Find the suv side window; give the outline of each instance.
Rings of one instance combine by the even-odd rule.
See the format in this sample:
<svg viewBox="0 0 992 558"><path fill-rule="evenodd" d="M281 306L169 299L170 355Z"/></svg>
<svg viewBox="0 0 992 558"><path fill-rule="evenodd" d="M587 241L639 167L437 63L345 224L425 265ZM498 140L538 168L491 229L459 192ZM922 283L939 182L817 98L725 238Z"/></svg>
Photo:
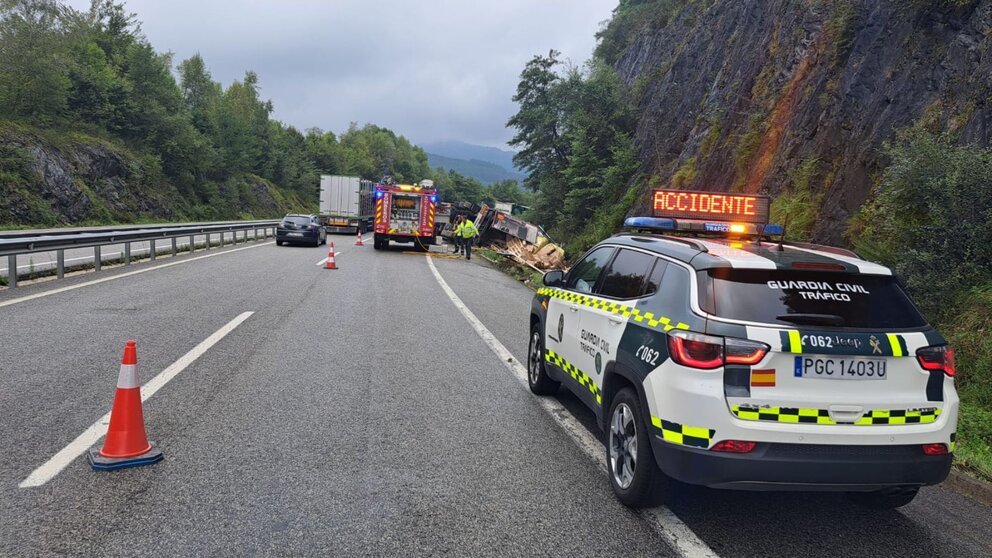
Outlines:
<svg viewBox="0 0 992 558"><path fill-rule="evenodd" d="M640 297L644 291L644 285L655 261L655 257L645 253L627 249L621 249L611 263L605 274L602 282L596 293L605 297L620 299L627 299Z"/></svg>
<svg viewBox="0 0 992 558"><path fill-rule="evenodd" d="M653 294L661 289L661 285L665 272L669 265L668 262L662 259L657 258L653 270L648 278L645 292L645 296Z"/></svg>
<svg viewBox="0 0 992 558"><path fill-rule="evenodd" d="M601 272L615 251L614 247L601 247L591 252L581 261L572 268L568 275L565 286L566 289L584 293L591 293Z"/></svg>

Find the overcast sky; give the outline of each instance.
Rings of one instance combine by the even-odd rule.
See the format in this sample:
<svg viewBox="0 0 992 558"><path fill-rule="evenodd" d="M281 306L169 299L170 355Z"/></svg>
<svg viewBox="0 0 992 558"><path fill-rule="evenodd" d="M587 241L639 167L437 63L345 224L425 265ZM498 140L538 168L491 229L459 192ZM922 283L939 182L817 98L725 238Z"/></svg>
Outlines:
<svg viewBox="0 0 992 558"><path fill-rule="evenodd" d="M302 129L316 127L341 133L351 121L384 125L418 143L450 139L502 147L513 134L504 124L517 109L511 99L526 61L553 48L578 65L590 58L601 23L608 19L618 0L189 0L128 0L126 4L142 23L143 31L157 51L173 51L176 63L200 51L214 79L226 86L250 69L259 74L262 97L273 101L275 118ZM76 9L88 9L89 0L69 0Z"/></svg>

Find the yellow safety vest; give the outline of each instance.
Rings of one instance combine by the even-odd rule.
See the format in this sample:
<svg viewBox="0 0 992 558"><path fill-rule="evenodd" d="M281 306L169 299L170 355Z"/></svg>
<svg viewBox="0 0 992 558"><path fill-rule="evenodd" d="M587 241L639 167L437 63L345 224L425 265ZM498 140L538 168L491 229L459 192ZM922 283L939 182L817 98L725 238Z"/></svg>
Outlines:
<svg viewBox="0 0 992 558"><path fill-rule="evenodd" d="M474 224L471 220L466 220L456 227L455 233L460 236L464 238L471 238L478 235L478 231Z"/></svg>

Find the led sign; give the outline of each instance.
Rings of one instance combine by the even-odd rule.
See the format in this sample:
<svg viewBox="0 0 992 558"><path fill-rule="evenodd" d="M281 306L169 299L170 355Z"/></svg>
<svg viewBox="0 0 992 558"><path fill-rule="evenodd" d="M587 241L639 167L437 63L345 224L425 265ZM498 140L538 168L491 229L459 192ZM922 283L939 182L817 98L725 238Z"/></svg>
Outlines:
<svg viewBox="0 0 992 558"><path fill-rule="evenodd" d="M766 196L673 190L656 190L654 194L653 207L655 217L682 219L691 219L740 222L764 224L768 222L770 202L770 198Z"/></svg>
<svg viewBox="0 0 992 558"><path fill-rule="evenodd" d="M401 209L416 209L416 201L414 198L402 197L394 197L393 202L395 207Z"/></svg>

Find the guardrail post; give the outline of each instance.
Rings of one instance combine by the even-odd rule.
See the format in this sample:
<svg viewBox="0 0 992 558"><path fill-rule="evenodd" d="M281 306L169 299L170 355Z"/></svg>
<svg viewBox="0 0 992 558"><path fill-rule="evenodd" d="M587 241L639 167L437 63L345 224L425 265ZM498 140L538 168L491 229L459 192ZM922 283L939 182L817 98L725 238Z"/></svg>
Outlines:
<svg viewBox="0 0 992 558"><path fill-rule="evenodd" d="M65 265L65 255L64 250L57 250L56 257L57 255L57 279L64 279Z"/></svg>
<svg viewBox="0 0 992 558"><path fill-rule="evenodd" d="M127 266L131 264L131 242L125 242L124 247L124 265Z"/></svg>
<svg viewBox="0 0 992 558"><path fill-rule="evenodd" d="M17 260L16 255L8 255L8 286L11 288L17 288Z"/></svg>
<svg viewBox="0 0 992 558"><path fill-rule="evenodd" d="M94 271L97 272L101 271L102 255L101 246L97 245L98 246L94 246Z"/></svg>
<svg viewBox="0 0 992 558"><path fill-rule="evenodd" d="M171 238L171 256L174 257L177 255L177 241L176 237L172 237L174 238Z"/></svg>
<svg viewBox="0 0 992 558"><path fill-rule="evenodd" d="M209 250L211 246L211 236L209 232L205 234L205 250Z"/></svg>
<svg viewBox="0 0 992 558"><path fill-rule="evenodd" d="M156 258L156 247L155 240L150 238L149 243L149 249L150 261L154 261Z"/></svg>
<svg viewBox="0 0 992 558"><path fill-rule="evenodd" d="M192 235L189 238L189 251L191 254L194 253L195 249L195 237L196 236Z"/></svg>

